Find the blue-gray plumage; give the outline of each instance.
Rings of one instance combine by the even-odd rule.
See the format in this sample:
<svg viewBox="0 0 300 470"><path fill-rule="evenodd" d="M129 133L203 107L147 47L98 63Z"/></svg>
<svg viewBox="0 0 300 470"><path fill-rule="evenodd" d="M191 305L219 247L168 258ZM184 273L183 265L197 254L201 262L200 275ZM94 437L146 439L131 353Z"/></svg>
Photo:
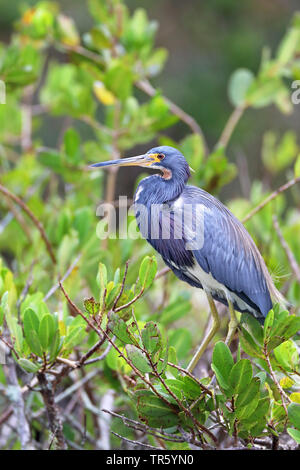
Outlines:
<svg viewBox="0 0 300 470"><path fill-rule="evenodd" d="M96 164L92 166L137 165L159 170L159 174L152 175L140 181L135 194L136 217L139 227L143 235L164 260L178 278L198 288L203 288L208 295L226 305L232 304L235 310L252 314L262 323L272 305L271 295L276 302L283 299L275 287L262 257L248 232L238 219L217 199L202 189L187 184L190 174L190 168L184 157L177 149L166 146L151 148L145 155L114 161ZM201 232L202 237L200 245L187 249L187 243ZM165 228L169 227L169 236L163 236ZM191 208L186 218L185 207ZM180 237L177 230L183 226Z"/></svg>

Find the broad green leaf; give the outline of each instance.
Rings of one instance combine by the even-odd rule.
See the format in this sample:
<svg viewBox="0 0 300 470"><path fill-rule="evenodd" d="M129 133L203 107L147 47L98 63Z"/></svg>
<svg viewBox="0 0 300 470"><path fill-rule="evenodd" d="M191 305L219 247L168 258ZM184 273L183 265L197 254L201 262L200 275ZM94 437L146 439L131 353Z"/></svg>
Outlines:
<svg viewBox="0 0 300 470"><path fill-rule="evenodd" d="M290 403L288 407L288 417L291 423L300 431L300 404L296 403Z"/></svg>
<svg viewBox="0 0 300 470"><path fill-rule="evenodd" d="M34 363L24 358L22 358L18 360L18 364L26 371L30 373L35 373L40 369L40 365Z"/></svg>
<svg viewBox="0 0 300 470"><path fill-rule="evenodd" d="M139 371L144 373L148 373L152 371L152 368L149 363L148 360L142 351L139 350L136 346L129 344L126 347L127 355L133 364Z"/></svg>
<svg viewBox="0 0 300 470"><path fill-rule="evenodd" d="M236 408L241 408L248 405L254 398L258 396L260 388L260 380L257 378L253 378L247 387L242 390L238 395L235 401L235 404Z"/></svg>
<svg viewBox="0 0 300 470"><path fill-rule="evenodd" d="M265 320L264 325L264 340L268 340L271 332L274 320L274 311L272 310L270 310Z"/></svg>
<svg viewBox="0 0 300 470"><path fill-rule="evenodd" d="M297 346L292 340L289 340L284 342L274 349L274 354L276 359L283 368L287 371L291 371L296 368L299 363L299 355L298 351Z"/></svg>
<svg viewBox="0 0 300 470"><path fill-rule="evenodd" d="M290 436L299 444L300 444L300 430L299 430L292 428L287 428L287 431Z"/></svg>
<svg viewBox="0 0 300 470"><path fill-rule="evenodd" d="M80 326L76 327L72 327L68 333L64 341L64 349L67 350L71 350L71 349L82 341L85 335L85 329Z"/></svg>
<svg viewBox="0 0 300 470"><path fill-rule="evenodd" d="M161 335L159 330L157 324L151 321L147 323L141 332L142 339L145 349L151 353L155 352L160 348L161 344Z"/></svg>
<svg viewBox="0 0 300 470"><path fill-rule="evenodd" d="M109 316L109 318L108 327L113 334L124 343L127 344L137 344L137 341L132 334L129 333L127 324L121 319L117 313L113 312L111 312Z"/></svg>
<svg viewBox="0 0 300 470"><path fill-rule="evenodd" d="M53 319L51 315L47 314L43 316L41 321L39 325L39 329L38 336L42 347L45 352L51 344L55 331L55 324Z"/></svg>
<svg viewBox="0 0 300 470"><path fill-rule="evenodd" d="M154 257L146 256L143 260L140 266L139 273L139 280L142 287L144 289L149 288L152 283L155 277L157 269L157 265L156 258Z"/></svg>
<svg viewBox="0 0 300 470"><path fill-rule="evenodd" d="M241 359L233 366L229 375L229 384L234 394L240 393L250 384L252 377L253 372L251 362L247 359Z"/></svg>
<svg viewBox="0 0 300 470"><path fill-rule="evenodd" d="M246 69L238 69L231 75L228 86L228 92L229 98L233 106L238 107L244 105L246 102L246 98L247 92L250 86L254 80L254 74L250 70Z"/></svg>
<svg viewBox="0 0 300 470"><path fill-rule="evenodd" d="M218 381L222 388L226 390L230 388L229 380L229 376L231 371L234 364L232 355L227 345L224 342L220 341L216 343L213 351L212 364L212 368L216 375Z"/></svg>
<svg viewBox="0 0 300 470"><path fill-rule="evenodd" d="M241 330L242 334L240 337L240 341L242 349L246 352L249 356L258 358L263 357L262 353L259 347L256 342L255 342L251 336L248 331L241 327Z"/></svg>
<svg viewBox="0 0 300 470"><path fill-rule="evenodd" d="M171 331L169 335L169 342L171 347L172 345L175 349L179 360L184 359L186 359L191 349L192 345L192 338L191 334L189 330L185 328L178 328L178 329Z"/></svg>

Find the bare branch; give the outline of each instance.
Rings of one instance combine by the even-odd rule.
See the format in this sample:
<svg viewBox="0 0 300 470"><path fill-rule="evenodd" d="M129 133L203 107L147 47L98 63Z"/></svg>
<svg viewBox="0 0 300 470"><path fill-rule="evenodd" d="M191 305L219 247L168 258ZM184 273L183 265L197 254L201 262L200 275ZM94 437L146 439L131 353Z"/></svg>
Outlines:
<svg viewBox="0 0 300 470"><path fill-rule="evenodd" d="M298 177L291 180L283 185L273 192L266 198L257 206L248 213L242 220L243 223L247 222L250 218L251 218L258 212L264 208L270 201L274 200L277 196L291 187L296 184L300 182L300 177Z"/></svg>
<svg viewBox="0 0 300 470"><path fill-rule="evenodd" d="M273 224L281 244L285 252L292 270L293 270L295 276L299 283L300 285L300 268L295 257L285 239L284 238L279 225L277 216L274 213L273 218Z"/></svg>
<svg viewBox="0 0 300 470"><path fill-rule="evenodd" d="M13 201L25 211L25 212L30 218L39 231L43 240L45 243L48 252L50 256L53 263L56 264L56 258L51 244L47 236L44 228L42 224L35 216L29 208L19 197L12 193L6 188L2 185L0 183L0 192L1 192L7 197Z"/></svg>

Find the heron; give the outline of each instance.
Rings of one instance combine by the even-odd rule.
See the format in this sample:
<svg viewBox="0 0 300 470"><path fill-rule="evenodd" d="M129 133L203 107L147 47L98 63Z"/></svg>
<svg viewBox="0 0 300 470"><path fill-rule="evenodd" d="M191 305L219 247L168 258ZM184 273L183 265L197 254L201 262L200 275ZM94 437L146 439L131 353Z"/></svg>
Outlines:
<svg viewBox="0 0 300 470"><path fill-rule="evenodd" d="M156 172L141 180L137 187L134 197L135 214L139 228L143 236L161 256L164 262L179 279L194 287L203 289L207 297L212 319L211 327L203 339L187 368L188 372L193 372L202 355L219 329L220 323L215 301L220 302L228 307L230 316L225 344L230 345L238 326L236 311L253 315L262 325L274 302L283 302L283 297L276 288L262 256L249 233L241 222L235 217L231 211L216 198L201 188L187 184L191 174L191 168L183 155L178 149L168 146L159 146L151 149L142 155L92 164L93 168L102 168L128 166L138 166L152 169Z"/></svg>

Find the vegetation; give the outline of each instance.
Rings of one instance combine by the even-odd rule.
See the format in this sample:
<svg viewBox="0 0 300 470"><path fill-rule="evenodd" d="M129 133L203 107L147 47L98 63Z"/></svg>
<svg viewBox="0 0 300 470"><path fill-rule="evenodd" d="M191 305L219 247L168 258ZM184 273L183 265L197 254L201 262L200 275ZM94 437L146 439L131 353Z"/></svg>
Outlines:
<svg viewBox="0 0 300 470"><path fill-rule="evenodd" d="M72 18L65 16L55 3L43 1L24 11L15 28L11 43L0 47L0 78L6 85L6 105L0 105L0 211L0 330L1 348L6 349L6 364L0 366L0 447L5 448L66 449L148 448L171 449L262 448L266 449L295 448L300 444L300 379L299 356L300 305L299 196L300 168L299 145L295 134L290 130L280 137L272 129L264 136L262 152L265 181L254 181L247 197L231 200L226 203L245 224L262 253L271 272L277 274L276 284L290 302L290 312L277 305L269 313L263 329L252 316L242 315L239 335L229 350L223 341L229 317L225 308L218 306L222 317L222 327L212 351L208 350L195 377L185 370L194 348L204 333L209 311L198 290L189 288L169 273L144 240L104 238L107 219L99 220L95 214L99 200L116 205L117 173L111 169L104 185L104 174L87 170L87 163L124 156L140 143L145 149L154 141L179 147L194 170L191 182L216 195L237 175L236 165L227 159L227 147L237 124L248 107L258 109L271 105L282 113L292 113L291 82L300 77L300 16L296 14L276 51L265 49L256 76L248 69L238 69L229 80L228 93L233 111L217 143L211 150L197 122L152 85L151 81L163 68L167 55L167 50L155 47L156 22L149 20L144 10L138 9L131 14L122 0L89 0L89 9L95 22L89 32L80 35ZM41 138L43 127L50 116L59 128L57 143L51 146ZM164 132L180 121L186 125L186 136L176 143ZM272 184L278 175L284 175L286 183L272 191ZM134 224L133 216L128 214L128 223Z"/></svg>

